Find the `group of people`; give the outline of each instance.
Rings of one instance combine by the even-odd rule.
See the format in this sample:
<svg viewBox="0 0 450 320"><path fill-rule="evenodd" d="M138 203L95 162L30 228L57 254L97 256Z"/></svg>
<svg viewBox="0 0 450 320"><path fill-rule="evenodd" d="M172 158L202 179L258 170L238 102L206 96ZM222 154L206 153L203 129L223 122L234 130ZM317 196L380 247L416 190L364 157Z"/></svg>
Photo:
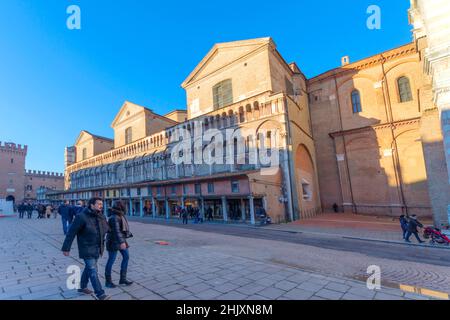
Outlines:
<svg viewBox="0 0 450 320"><path fill-rule="evenodd" d="M414 234L415 237L419 243L423 243L424 241L420 239L418 232L418 228L423 228L423 226L418 220L416 215L412 215L408 217L404 216L406 215L401 215L399 219L400 220L400 224L403 232L403 238L407 243L412 242L409 240L411 235Z"/></svg>
<svg viewBox="0 0 450 320"><path fill-rule="evenodd" d="M127 273L129 258L129 246L127 240L133 236L130 230L125 211L125 205L120 201L116 201L112 208L108 209L108 218L103 215L103 201L99 198L91 198L85 208L81 203L77 204L79 212L75 213L73 222L70 222L62 248L63 254L69 256L73 241L77 236L77 241L80 259L84 259L85 268L82 274L78 292L90 295L94 293L98 300L109 300L110 296L106 294L99 280L97 267L98 261L106 249L108 252L108 260L105 269L106 288L115 288L116 286L112 279L112 268L119 252L122 256L119 284L128 286L134 283L127 279ZM66 203L61 210L68 217L76 211ZM94 292L88 289L88 282L91 282Z"/></svg>
<svg viewBox="0 0 450 320"><path fill-rule="evenodd" d="M33 213L35 210L37 213L37 219L51 218L52 214L55 219L57 216L55 207L49 204L45 204L35 203L37 204L23 202L17 206L17 211L19 214L19 218L23 220L26 212L28 219L32 219Z"/></svg>
<svg viewBox="0 0 450 320"><path fill-rule="evenodd" d="M186 207L176 206L175 209L175 214L179 216L183 220L183 224L188 224L188 222L189 218L194 219L194 223L203 223L203 218L201 217L200 210L198 207L193 208L195 207L190 206Z"/></svg>

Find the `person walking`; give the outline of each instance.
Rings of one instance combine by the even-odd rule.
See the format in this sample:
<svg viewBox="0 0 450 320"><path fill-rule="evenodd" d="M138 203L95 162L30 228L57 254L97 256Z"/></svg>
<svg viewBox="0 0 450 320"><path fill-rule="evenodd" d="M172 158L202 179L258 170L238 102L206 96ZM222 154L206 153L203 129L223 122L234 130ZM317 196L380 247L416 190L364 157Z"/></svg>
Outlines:
<svg viewBox="0 0 450 320"><path fill-rule="evenodd" d="M85 267L81 277L79 293L92 294L93 292L87 288L89 280L91 282L95 295L98 300L109 300L111 297L105 294L98 277L98 268L97 266L98 260L103 254L105 246L105 236L109 230L108 223L103 214L103 201L99 198L93 198L88 201L88 206L84 212L76 216L75 220L69 229L62 247L64 256L69 256L72 244L76 235L80 259L84 259Z"/></svg>
<svg viewBox="0 0 450 320"><path fill-rule="evenodd" d="M212 206L208 207L207 212L207 221L212 221L213 219L213 209L210 207Z"/></svg>
<svg viewBox="0 0 450 320"><path fill-rule="evenodd" d="M128 286L134 283L127 279L127 272L129 260L129 246L126 239L132 237L127 219L125 213L125 206L121 201L117 201L113 207L109 211L109 220L108 218L109 230L106 240L106 246L108 253L108 260L105 269L105 277L106 281L105 286L109 288L115 288L116 286L112 280L112 268L117 257L118 251L122 256L122 260L120 272L120 279L119 284Z"/></svg>
<svg viewBox="0 0 450 320"><path fill-rule="evenodd" d="M29 203L26 205L27 217L29 219L33 218L32 217L33 210L33 206Z"/></svg>
<svg viewBox="0 0 450 320"><path fill-rule="evenodd" d="M188 224L188 213L186 209L186 208L183 207L181 210L181 215L183 220L183 224Z"/></svg>
<svg viewBox="0 0 450 320"><path fill-rule="evenodd" d="M46 216L46 217L48 220L51 216L52 212L52 207L49 203L46 207L46 212L45 210Z"/></svg>
<svg viewBox="0 0 450 320"><path fill-rule="evenodd" d="M44 219L45 217L45 208L42 204L38 204L36 210L37 208L38 214L38 219Z"/></svg>
<svg viewBox="0 0 450 320"><path fill-rule="evenodd" d="M423 228L423 226L417 219L416 215L412 215L408 223L408 230L407 232L405 241L407 242L411 242L409 239L412 233L414 235L419 243L421 243L425 242L421 240L418 234L418 230L417 229L418 227Z"/></svg>
<svg viewBox="0 0 450 320"><path fill-rule="evenodd" d="M19 217L21 219L25 218L24 217L25 208L26 208L24 204L25 203L21 203L21 205L20 203L18 207Z"/></svg>
<svg viewBox="0 0 450 320"><path fill-rule="evenodd" d="M399 218L400 224L403 234L403 240L406 240L406 235L408 231L408 220L405 215L401 215Z"/></svg>
<svg viewBox="0 0 450 320"><path fill-rule="evenodd" d="M72 213L74 217L81 213L85 210L84 203L81 199L80 201L78 201L76 205L72 207Z"/></svg>
<svg viewBox="0 0 450 320"><path fill-rule="evenodd" d="M62 222L64 235L67 235L68 230L72 222L73 216L71 208L68 201L65 202L65 203L61 205L58 209L58 212L61 216L61 220Z"/></svg>

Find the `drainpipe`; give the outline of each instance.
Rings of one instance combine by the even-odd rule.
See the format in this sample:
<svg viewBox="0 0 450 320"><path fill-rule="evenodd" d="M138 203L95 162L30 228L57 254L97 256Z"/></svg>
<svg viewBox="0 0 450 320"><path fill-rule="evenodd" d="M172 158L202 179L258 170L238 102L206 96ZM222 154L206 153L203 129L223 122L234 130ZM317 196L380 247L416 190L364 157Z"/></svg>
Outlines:
<svg viewBox="0 0 450 320"><path fill-rule="evenodd" d="M348 163L348 158L346 142L344 133L343 135L342 133L343 145L344 149L345 163L348 176L348 180L350 191L352 206L352 212L356 214L358 213L356 205L355 205L353 189L351 180L351 176L350 169ZM340 127L341 133L344 129L343 128L343 124L341 110L339 95L337 84L337 81L336 74L334 74L335 92L337 101ZM344 200L343 197L342 195L342 199ZM342 189L341 192L342 194Z"/></svg>
<svg viewBox="0 0 450 320"><path fill-rule="evenodd" d="M289 215L290 220L293 221L298 217L294 217L294 205L293 200L294 198L292 190L292 180L291 182L292 172L291 167L292 161L289 148L290 148L291 134L287 98L284 96L283 101L285 112L285 122L287 127L285 143L286 147L284 151L284 157L283 161L284 163L283 167L285 172L284 173L285 178L286 182L286 193L288 198L287 207Z"/></svg>
<svg viewBox="0 0 450 320"><path fill-rule="evenodd" d="M385 102L385 107L387 118L391 132L392 142L394 144L393 163L394 170L396 181L397 187L397 191L400 191L400 195L402 204L402 213L404 207L406 212L407 217L409 215L409 211L405 199L403 187L403 183L401 169L399 159L398 148L396 139L394 131L393 118L392 108L391 103L389 87L387 81L386 74L384 66L386 59L383 55L381 55L382 59L381 65L383 74L383 83L386 89L386 97L384 94L384 89L383 91L383 95Z"/></svg>

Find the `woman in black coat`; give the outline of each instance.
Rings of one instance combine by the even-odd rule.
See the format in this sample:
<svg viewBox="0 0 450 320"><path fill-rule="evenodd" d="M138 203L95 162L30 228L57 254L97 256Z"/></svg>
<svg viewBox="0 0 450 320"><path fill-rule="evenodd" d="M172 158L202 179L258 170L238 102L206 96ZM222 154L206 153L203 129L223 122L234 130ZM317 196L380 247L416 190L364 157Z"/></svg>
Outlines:
<svg viewBox="0 0 450 320"><path fill-rule="evenodd" d="M129 259L129 252L128 250L129 246L126 239L132 237L132 235L129 229L129 225L125 213L125 207L121 201L117 201L113 207L109 211L109 216L108 223L110 227L110 230L107 235L106 240L106 246L109 256L105 271L106 287L111 288L115 288L116 286L112 281L112 268L117 256L117 253L120 252L123 258L121 263L120 280L119 284L131 285L133 282L127 280L127 271Z"/></svg>

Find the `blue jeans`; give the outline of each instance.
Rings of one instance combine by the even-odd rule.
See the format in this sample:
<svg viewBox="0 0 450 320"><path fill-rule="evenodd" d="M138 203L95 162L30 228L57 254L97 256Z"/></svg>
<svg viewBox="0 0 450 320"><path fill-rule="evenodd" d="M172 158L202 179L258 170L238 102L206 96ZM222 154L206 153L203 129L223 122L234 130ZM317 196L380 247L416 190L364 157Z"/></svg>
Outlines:
<svg viewBox="0 0 450 320"><path fill-rule="evenodd" d="M418 234L418 232L412 232L408 231L406 234L406 241L410 241L409 239L412 234L414 234L414 235L419 243L422 242L423 242L420 238Z"/></svg>
<svg viewBox="0 0 450 320"><path fill-rule="evenodd" d="M88 283L89 279L91 283L95 293L97 297L99 297L106 293L105 292L102 287L98 277L97 267L97 263L98 259L90 258L88 259L84 259L85 264L85 268L82 274L80 284L80 288L83 289L87 288Z"/></svg>
<svg viewBox="0 0 450 320"><path fill-rule="evenodd" d="M407 228L402 228L403 235L403 239L406 240L406 236L408 231L407 232Z"/></svg>
<svg viewBox="0 0 450 320"><path fill-rule="evenodd" d="M105 275L110 276L111 276L112 272L112 268L117 256L118 251L108 251L109 256L108 259L105 270ZM129 259L129 253L128 249L124 249L126 250L120 250L122 257L121 269L120 273L126 273L127 271Z"/></svg>

